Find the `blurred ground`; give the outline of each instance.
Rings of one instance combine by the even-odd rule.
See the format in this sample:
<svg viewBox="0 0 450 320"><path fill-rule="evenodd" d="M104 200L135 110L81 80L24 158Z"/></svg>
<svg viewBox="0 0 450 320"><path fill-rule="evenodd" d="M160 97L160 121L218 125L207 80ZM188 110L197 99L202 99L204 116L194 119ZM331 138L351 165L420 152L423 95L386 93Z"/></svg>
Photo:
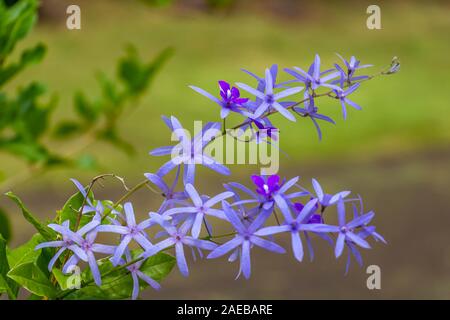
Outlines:
<svg viewBox="0 0 450 320"><path fill-rule="evenodd" d="M150 8L134 1L82 1L82 30L74 32L65 29L64 21L41 24L23 46L43 40L50 50L44 63L27 71L11 85L10 90L29 80L38 79L48 84L50 92L58 92L61 106L56 117L66 117L72 104L72 94L79 88L96 96L95 70L108 70L112 75L115 61L123 52L124 43L134 43L143 55L151 56L167 45L175 47L176 53L138 109L123 121L122 130L139 151L132 159L103 145L95 145L88 149L99 157L106 171L125 176L130 185L142 179L142 173L155 170L162 162L147 155L148 150L169 142L168 132L159 119L160 114L175 115L185 124L197 119L214 120L218 113L217 107L186 87L191 83L214 92L218 80L250 82L250 78L238 70L243 66L261 75L266 66L276 62L282 67L310 65L315 53L320 53L324 64L331 66L336 60L335 51L347 56L354 54L365 63L375 63L374 73L394 56L401 57L402 69L399 74L367 82L353 99L364 107L362 112L351 110L348 121L342 121L339 108L334 101L325 101L323 105L337 121L336 127L324 125L324 141L318 143L314 129L308 120L292 124L276 118L283 130L281 146L291 157L282 159L281 174L287 176L299 175L308 183L315 176L330 190L350 189L363 195L367 207L376 211L376 225L389 242L388 246L377 245L363 255L366 265L377 264L382 268L382 291L367 291L365 270L353 266L348 277L343 276L344 258L335 263L331 248L321 241L316 241L317 255L315 262L299 264L289 255L281 256L255 251L252 279L233 281L238 266L219 261L201 261L190 265L191 276L183 280L176 270L165 282L161 293L147 292L147 298L268 298L291 299L318 298L450 298L450 258L448 226L450 222L448 193L450 189L450 120L447 107L450 100L448 71L450 66L448 32L450 25L448 3L396 2L382 3L382 31L369 31L365 25L367 3L363 1L310 4L295 15L273 14L244 7L229 14L209 14L188 9ZM14 188L28 206L45 219L51 217L73 191L68 177L80 177L83 183L98 172L83 173L71 170L57 170ZM204 182L200 190L211 194L221 190L219 182L232 180L246 182L253 168L233 168L235 174L229 179L201 172ZM15 237L12 244L19 244L33 231L14 208L12 219ZM142 191L134 199L144 213L158 205L153 195ZM8 156L1 154L2 172L20 172L24 167ZM117 199L121 192L119 184L109 183L97 195ZM13 208L3 199L0 204Z"/></svg>

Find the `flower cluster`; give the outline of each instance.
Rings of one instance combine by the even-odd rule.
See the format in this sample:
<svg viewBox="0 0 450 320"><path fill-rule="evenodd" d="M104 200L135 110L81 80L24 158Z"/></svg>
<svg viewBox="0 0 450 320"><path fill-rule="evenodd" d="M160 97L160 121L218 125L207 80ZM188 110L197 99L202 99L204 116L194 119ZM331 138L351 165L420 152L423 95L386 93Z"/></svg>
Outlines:
<svg viewBox="0 0 450 320"><path fill-rule="evenodd" d="M114 267L126 267L134 282L132 297L137 298L141 280L157 290L161 285L139 269L145 261L163 251L174 249L178 269L184 277L190 274L185 252L188 248L193 255L213 259L227 255L230 262L240 260L238 275L249 278L251 274L251 253L256 247L280 254L286 253L286 249L276 243L275 235L285 234L290 238L293 256L300 262L304 259L304 242L312 260L314 256L313 240L318 237L333 246L336 259L347 251L346 274L353 256L357 263L362 265L360 249L370 249L369 239L386 242L371 223L374 217L374 211L365 212L361 198L348 191L326 194L318 181L313 178L311 190L305 186L298 176L290 179L281 179L279 175L251 175L252 187L235 182L224 183L224 192L211 196L204 194L194 180L199 164L224 175L230 175L229 169L202 152L213 137L208 131L227 133L220 123L208 123L198 135L191 139L186 135L180 122L174 116L162 119L181 144L154 149L150 154L157 156L172 155L171 159L153 173L145 173L146 180L139 186L148 186L164 198L159 208L149 211L146 220L137 222L131 202L113 204L106 208L101 201L93 199L89 194L90 189L73 180L84 200L80 215L92 214L85 225L71 226L68 220L48 226L60 235L56 240L39 244L36 249L51 247L59 249L47 267L51 270L59 260L63 272L84 261L90 268L94 281L98 286L102 285L102 275L99 269L97 255L106 255ZM317 55L307 71L297 67L283 70L294 78L277 84L278 67L275 65L265 70L264 78L243 70L257 80L256 87L237 82L235 87L224 81L219 81L219 98L196 86L190 87L220 106L220 118L225 119L233 112L245 118L237 127L255 130L270 129L266 137L273 140L270 130L276 129L267 117L277 112L291 121L296 121L294 114L310 118L314 123L321 138L321 131L316 120L322 120L334 123L333 119L318 113L317 98L327 96L339 100L342 107L343 117L347 116L347 105L358 110L362 108L347 97L361 86L359 82L372 78L365 75L355 75L356 70L367 67L353 57L348 61L341 57L343 64L332 69L321 70L321 58ZM114 245L106 245L95 242L99 233L116 234L118 242ZM214 232L212 221L221 221L229 226L230 232L220 235ZM165 181L168 173L175 170L175 180L170 184ZM303 91L300 102L285 101L293 96ZM131 255L132 245L139 247L138 256ZM239 88L249 93L252 97L242 97ZM133 188L124 199L139 188ZM319 92L319 88L326 88L326 93ZM183 181L179 187L180 174Z"/></svg>

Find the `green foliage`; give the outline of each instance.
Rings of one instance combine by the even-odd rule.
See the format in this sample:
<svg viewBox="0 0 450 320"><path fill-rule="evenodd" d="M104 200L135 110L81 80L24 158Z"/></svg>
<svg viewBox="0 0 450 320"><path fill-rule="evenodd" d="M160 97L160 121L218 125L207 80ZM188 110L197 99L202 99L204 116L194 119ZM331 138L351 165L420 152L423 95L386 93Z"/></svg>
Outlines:
<svg viewBox="0 0 450 320"><path fill-rule="evenodd" d="M11 279L6 276L10 269L10 266L7 257L7 250L6 241L0 234L0 294L6 292L10 299L16 299L18 290L17 284Z"/></svg>
<svg viewBox="0 0 450 320"><path fill-rule="evenodd" d="M24 264L36 261L39 255L40 255L39 251L35 251L35 247L45 239L39 234L34 234L29 241L14 249L8 251L8 261L11 269L22 264Z"/></svg>
<svg viewBox="0 0 450 320"><path fill-rule="evenodd" d="M167 48L161 52L149 63L143 63L140 59L136 50L133 46L128 46L127 55L120 60L118 66L118 75L120 80L125 84L128 95L138 95L143 93L149 86L154 79L157 73L171 56L173 55L174 50L171 48Z"/></svg>
<svg viewBox="0 0 450 320"><path fill-rule="evenodd" d="M19 61L15 63L8 65L0 70L0 88L4 84L10 80L27 66L33 63L39 63L45 57L46 48L43 44L39 44L34 47L30 49L25 50L21 55L21 57Z"/></svg>
<svg viewBox="0 0 450 320"><path fill-rule="evenodd" d="M172 49L163 50L156 58L148 62L141 60L134 48L130 46L125 57L121 58L118 62L117 71L117 79L109 79L103 72L97 77L101 91L101 96L93 102L88 99L83 92L77 92L74 96L74 109L78 119L65 120L50 126L50 117L56 106L57 99L53 98L44 104L42 101L47 89L41 83L33 82L19 89L15 97L8 97L5 93L0 91L0 150L11 153L31 164L39 164L43 169L55 165L81 165L85 168L92 168L93 161L88 165L75 159L66 159L66 155L49 149L43 141L49 132L54 132L51 136L60 139L74 139L91 135L95 138L109 142L116 147L130 154L133 150L132 146L118 135L117 125L119 117L123 114L127 107L146 91L157 73L172 54ZM37 11L38 5L36 0L20 0L11 6L0 3L0 90L4 87L11 79L31 64L41 62L44 57L46 50L45 44L40 43L22 52L18 61L6 65L6 60L13 51L17 43L25 37L31 29L37 19Z"/></svg>
<svg viewBox="0 0 450 320"><path fill-rule="evenodd" d="M1 208L0 209L0 235L7 243L11 238L12 234L10 222L6 212Z"/></svg>
<svg viewBox="0 0 450 320"><path fill-rule="evenodd" d="M111 79L102 72L98 77L100 96L96 99L89 98L81 91L74 95L73 105L76 117L50 125L51 115L57 105L56 97L46 98L46 87L38 82L32 82L17 89L15 95L6 94L6 87L12 79L31 65L41 62L46 52L46 45L39 43L21 52L17 60L12 62L8 60L19 42L29 33L37 19L38 0L20 0L8 7L0 0L0 91L0 151L9 152L37 168L46 169L55 165L76 165L82 168L90 169L98 167L95 159L89 155L77 155L69 157L48 147L48 138L52 137L65 140L91 137L109 142L114 146L131 153L134 148L119 135L117 127L120 118L148 89L158 72L174 51L170 48L163 51L151 61L141 60L135 48L129 47L125 56L118 60L116 78ZM61 256L51 273L47 270L49 261L55 253L54 248L35 249L38 244L44 241L53 241L60 239L54 231L37 219L14 193L9 192L5 195L17 204L26 220L38 231L28 242L12 250L7 247L7 242L11 237L10 225L5 212L0 209L0 295L6 293L10 299L16 299L20 287L26 289L30 294L29 299L56 298L64 297L90 299L121 299L130 297L132 289L132 278L126 268L114 267L108 259L101 260L100 268L104 284L99 288L93 284L91 272L87 268L82 274L82 289L74 291L69 287L67 281L70 275L64 275L59 268L68 256ZM73 231L91 221L94 213L89 213L79 216L79 211L84 203L83 195L79 192L69 198L54 220L59 223L68 220ZM142 271L159 282L173 269L175 260L172 256L161 253L144 262ZM110 201L102 201L103 208L109 208L114 204ZM88 196L95 206L99 203L90 192ZM102 223L110 223L106 218ZM142 283L143 288L147 285Z"/></svg>
<svg viewBox="0 0 450 320"><path fill-rule="evenodd" d="M36 12L37 12L38 2L35 0L23 0L18 2L14 5L8 8L3 2L0 2L0 43L2 44L0 47L0 65L4 62L6 58L13 50L18 42L26 36L36 21L37 17Z"/></svg>
<svg viewBox="0 0 450 320"><path fill-rule="evenodd" d="M24 205L22 201L14 194L11 192L9 192L5 194L19 206L21 210L23 215L28 222L33 225L36 229L46 240L50 240L55 239L56 235L54 231L45 225L43 224L36 218L34 216Z"/></svg>
<svg viewBox="0 0 450 320"><path fill-rule="evenodd" d="M137 100L149 88L155 77L167 60L173 55L173 48L168 48L160 52L154 59L149 62L143 61L139 56L136 49L132 46L128 46L125 56L119 59L117 66L117 79L111 79L104 73L99 73L97 77L100 90L100 95L97 99L88 98L82 91L78 91L74 96L74 110L78 118L75 120L67 120L60 123L54 132L55 136L59 138L65 138L71 135L89 131L99 139L107 142L129 154L134 152L133 146L122 138L118 132L117 125L120 118L130 108L134 106Z"/></svg>
<svg viewBox="0 0 450 320"><path fill-rule="evenodd" d="M85 270L82 274L82 281L87 285L66 295L64 299L125 299L130 297L133 289L133 284L131 276L125 268L114 268L109 260L104 259L99 266L99 269L102 274L102 286L98 287L94 283L90 272ZM145 261L140 268L141 271L155 280L160 281L166 277L172 270L176 262L174 257L165 253L158 253ZM135 257L143 251L134 249L131 256ZM149 286L141 280L139 288L144 289Z"/></svg>
<svg viewBox="0 0 450 320"><path fill-rule="evenodd" d="M10 269L7 273L8 281L14 281L14 285L18 287L22 287L34 295L40 297L55 298L58 291L56 287L52 283L50 279L50 275L47 269L48 262L50 261L52 254L52 249L45 249L38 251L35 250L36 245L45 240L43 236L39 234L35 234L28 242L17 248L8 252L7 256Z"/></svg>
<svg viewBox="0 0 450 320"><path fill-rule="evenodd" d="M3 292L7 292L10 299L15 299L17 295L20 286L24 286L25 285L35 292L39 290L35 282L40 279L42 274L45 274L45 269L37 271L36 268L39 268L36 263L41 255L41 252L35 250L36 245L43 241L45 239L39 234L35 234L28 242L12 250L8 250L0 238L0 279L0 292L2 292L2 284L3 286ZM27 274L30 279L26 280ZM5 252L7 259L5 262ZM42 280L42 284L47 281ZM37 265L35 267L31 266L35 264Z"/></svg>
<svg viewBox="0 0 450 320"><path fill-rule="evenodd" d="M29 263L21 264L8 272L8 277L12 279L21 286L30 292L36 295L45 297L52 298L56 297L57 291L50 281L48 277L36 264L36 262L31 262Z"/></svg>
<svg viewBox="0 0 450 320"><path fill-rule="evenodd" d="M72 229L77 225L78 218L80 209L84 203L84 198L81 192L77 192L69 198L67 202L66 202L61 210L57 211L57 220L59 224L68 220L70 222L69 224ZM90 221L92 221L93 213L86 213L81 216L80 222L78 227L80 228ZM91 191L87 197L93 202L93 194Z"/></svg>

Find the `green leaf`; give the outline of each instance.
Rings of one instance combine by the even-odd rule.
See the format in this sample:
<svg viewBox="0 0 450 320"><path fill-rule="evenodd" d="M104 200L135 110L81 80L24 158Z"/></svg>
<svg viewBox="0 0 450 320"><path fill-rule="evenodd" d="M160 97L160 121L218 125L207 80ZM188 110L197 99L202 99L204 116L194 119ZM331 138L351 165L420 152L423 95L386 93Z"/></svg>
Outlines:
<svg viewBox="0 0 450 320"><path fill-rule="evenodd" d="M22 286L30 292L36 295L41 296L52 298L56 297L57 293L56 288L52 284L48 277L35 263L31 262L27 263L21 264L16 267L11 269L8 273L8 277L12 279Z"/></svg>
<svg viewBox="0 0 450 320"><path fill-rule="evenodd" d="M162 252L148 258L142 265L140 269L142 272L149 276L153 279L159 282L163 280L172 270L176 263L176 259L172 256L168 254Z"/></svg>
<svg viewBox="0 0 450 320"><path fill-rule="evenodd" d="M9 242L10 238L11 240L11 235L12 235L10 222L7 214L1 207L0 210L0 234L6 242Z"/></svg>
<svg viewBox="0 0 450 320"><path fill-rule="evenodd" d="M71 275L65 275L61 270L54 268L53 267L52 273L59 285L61 289L62 290L66 290L68 289L67 284L68 286L68 280Z"/></svg>
<svg viewBox="0 0 450 320"><path fill-rule="evenodd" d="M19 62L10 64L4 68L0 68L0 87L10 80L26 67L30 64L40 62L43 58L46 51L46 47L40 43L34 47L30 49L25 50L22 54Z"/></svg>
<svg viewBox="0 0 450 320"><path fill-rule="evenodd" d="M57 212L59 218L59 222L62 223L69 220L70 224L69 224L72 229L76 226L80 209L84 202L84 197L81 192L77 192L70 197L64 205L62 209ZM80 228L92 220L93 214L87 213L82 215L80 222L79 227ZM92 190L87 197L93 202L94 196Z"/></svg>
<svg viewBox="0 0 450 320"><path fill-rule="evenodd" d="M55 129L54 132L54 136L59 139L65 139L74 135L75 134L80 133L83 129L83 125L82 127L79 123L72 121L64 121L60 123L59 123Z"/></svg>
<svg viewBox="0 0 450 320"><path fill-rule="evenodd" d="M3 46L0 46L0 61L3 61L13 50L18 41L24 38L31 29L37 19L37 12L38 4L36 0L23 0L16 3L2 12L2 18L0 21L0 42Z"/></svg>
<svg viewBox="0 0 450 320"><path fill-rule="evenodd" d="M11 153L21 157L28 161L32 163L41 162L47 162L52 158L50 154L46 148L32 141L31 142L27 141L19 140L0 140L0 148Z"/></svg>
<svg viewBox="0 0 450 320"><path fill-rule="evenodd" d="M85 96L82 92L77 92L74 97L74 106L75 110L80 117L88 123L92 123L96 121L98 119L99 113L98 107L94 104L89 102Z"/></svg>
<svg viewBox="0 0 450 320"><path fill-rule="evenodd" d="M21 264L24 264L36 261L40 255L39 251L35 250L35 247L40 243L44 241L44 238L39 234L34 234L30 240L22 245L12 250L9 250L7 254L10 267L13 268Z"/></svg>
<svg viewBox="0 0 450 320"><path fill-rule="evenodd" d="M167 48L160 52L154 59L154 60L147 64L143 63L140 59L135 48L130 46L127 51L127 55L119 61L118 68L118 76L126 86L130 95L138 95L148 88L151 82L158 72L169 58L173 55L173 48Z"/></svg>
<svg viewBox="0 0 450 320"><path fill-rule="evenodd" d="M7 250L6 241L0 234L0 293L5 292L7 293L10 299L16 299L19 288L17 284L11 279L7 277L7 273L11 270L9 264L7 257Z"/></svg>
<svg viewBox="0 0 450 320"><path fill-rule="evenodd" d="M11 192L7 192L6 195L7 196L11 199L21 208L23 216L24 216L27 221L31 223L42 236L47 240L54 240L56 237L56 233L51 229L45 225L35 218L33 214L25 207L23 203L16 195Z"/></svg>
<svg viewBox="0 0 450 320"><path fill-rule="evenodd" d="M102 104L102 110L106 115L110 117L114 117L117 113L119 107L120 107L123 100L123 96L119 92L118 87L115 82L108 78L105 73L101 72L97 75L97 79L101 88L102 96L103 99Z"/></svg>
<svg viewBox="0 0 450 320"><path fill-rule="evenodd" d="M53 249L49 248L45 248L40 250L35 249L38 244L44 241L42 234L35 234L28 242L7 253L10 269L7 274L8 278L13 280L33 294L52 298L56 296L57 291L49 279L50 279L50 274L47 269L49 262L53 255Z"/></svg>

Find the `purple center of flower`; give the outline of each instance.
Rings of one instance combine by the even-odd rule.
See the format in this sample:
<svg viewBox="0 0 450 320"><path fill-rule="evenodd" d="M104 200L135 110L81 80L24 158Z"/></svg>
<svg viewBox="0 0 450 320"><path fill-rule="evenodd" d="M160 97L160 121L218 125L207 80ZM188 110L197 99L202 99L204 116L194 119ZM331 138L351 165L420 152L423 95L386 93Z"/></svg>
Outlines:
<svg viewBox="0 0 450 320"><path fill-rule="evenodd" d="M271 94L269 94L265 96L265 102L269 104L273 104L275 101L274 96Z"/></svg>
<svg viewBox="0 0 450 320"><path fill-rule="evenodd" d="M254 175L256 176L252 176L252 179L254 183L257 187L256 192L261 195L265 197L268 200L272 200L272 195L280 189L279 180L279 176L275 175L270 176L265 179L264 177L258 176Z"/></svg>
<svg viewBox="0 0 450 320"><path fill-rule="evenodd" d="M343 233L347 233L349 231L347 227L346 226L342 226L344 227L341 227L340 231Z"/></svg>
<svg viewBox="0 0 450 320"><path fill-rule="evenodd" d="M139 269L138 265L136 264L134 264L128 267L128 269L129 271L133 273L133 272L137 272Z"/></svg>
<svg viewBox="0 0 450 320"><path fill-rule="evenodd" d="M65 239L67 240L64 240L64 245L66 246L70 246L74 244L75 243L71 240L69 239Z"/></svg>
<svg viewBox="0 0 450 320"><path fill-rule="evenodd" d="M131 226L133 227L129 227L129 232L131 235L135 235L139 233L140 231L138 227L136 226Z"/></svg>
<svg viewBox="0 0 450 320"><path fill-rule="evenodd" d="M295 221L290 224L291 230L291 231L296 232L294 231L298 231L299 227L297 222Z"/></svg>
<svg viewBox="0 0 450 320"><path fill-rule="evenodd" d="M82 242L81 247L84 251L90 251L92 249L92 245L88 240L87 242L86 240Z"/></svg>

